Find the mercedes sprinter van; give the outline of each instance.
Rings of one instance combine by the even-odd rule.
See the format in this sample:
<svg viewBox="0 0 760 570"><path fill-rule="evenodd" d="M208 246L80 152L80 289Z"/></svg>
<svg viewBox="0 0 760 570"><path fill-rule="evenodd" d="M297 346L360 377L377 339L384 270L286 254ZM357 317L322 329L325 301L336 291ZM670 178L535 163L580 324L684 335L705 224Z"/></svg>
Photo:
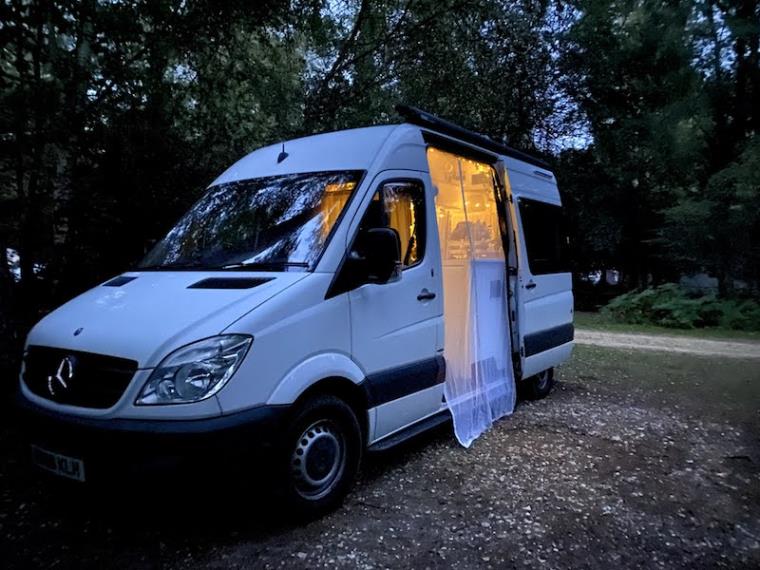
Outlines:
<svg viewBox="0 0 760 570"><path fill-rule="evenodd" d="M275 474L289 503L302 511L321 512L336 505L350 488L364 452L388 448L452 418L445 396L447 370L463 343L460 315L477 309L481 338L510 363L510 375L533 399L547 395L553 383L553 368L568 358L573 346L573 300L560 198L555 177L544 162L418 110L400 106L406 122L316 135L260 148L224 171L138 266L78 296L43 318L28 334L20 378L19 404L29 430L33 463L70 480L89 481L108 476L111 470L144 472L154 467L182 468L183 463L251 460ZM485 278L484 294L474 310L457 283L475 267Z"/></svg>

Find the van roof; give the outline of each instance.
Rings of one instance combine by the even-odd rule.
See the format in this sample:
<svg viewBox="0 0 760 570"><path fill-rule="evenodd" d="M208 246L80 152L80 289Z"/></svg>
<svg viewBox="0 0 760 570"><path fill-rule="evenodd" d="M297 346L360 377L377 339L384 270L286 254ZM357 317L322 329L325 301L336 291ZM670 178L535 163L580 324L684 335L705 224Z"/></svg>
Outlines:
<svg viewBox="0 0 760 570"><path fill-rule="evenodd" d="M216 179L211 185L261 177L282 175L300 172L316 172L328 170L368 170L383 148L384 144L392 138L394 143L409 142L410 138L418 140L420 145L433 141L444 142L449 141L461 143L462 148L480 149L491 155L504 156L508 169L526 170L524 165L533 165L547 172L543 173L534 170L532 174L548 175L553 179L549 165L540 159L497 142L489 138L412 107L398 106L397 108L407 121L403 124L375 126L322 133L285 141L257 149L236 162Z"/></svg>
<svg viewBox="0 0 760 570"><path fill-rule="evenodd" d="M286 141L257 149L239 160L218 177L212 184L216 184L258 177L282 175L297 172L317 172L327 170L367 170L390 135L400 125L385 125L345 130L318 134ZM288 155L284 160L277 161L283 151Z"/></svg>

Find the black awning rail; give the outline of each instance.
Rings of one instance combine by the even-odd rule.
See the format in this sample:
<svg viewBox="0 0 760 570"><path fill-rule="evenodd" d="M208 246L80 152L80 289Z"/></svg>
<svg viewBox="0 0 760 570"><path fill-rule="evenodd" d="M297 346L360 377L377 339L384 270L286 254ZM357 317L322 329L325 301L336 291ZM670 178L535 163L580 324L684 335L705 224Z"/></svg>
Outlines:
<svg viewBox="0 0 760 570"><path fill-rule="evenodd" d="M417 108L399 103L394 109L403 117L406 122L429 129L438 133L446 135L464 142L470 143L493 152L510 157L547 170L552 170L546 161L498 142L486 136L467 129L449 121Z"/></svg>

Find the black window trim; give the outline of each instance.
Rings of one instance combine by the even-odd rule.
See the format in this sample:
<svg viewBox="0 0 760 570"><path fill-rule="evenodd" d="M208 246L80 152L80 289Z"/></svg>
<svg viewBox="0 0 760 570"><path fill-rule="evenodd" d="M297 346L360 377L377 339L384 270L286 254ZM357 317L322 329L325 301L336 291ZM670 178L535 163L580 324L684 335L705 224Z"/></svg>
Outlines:
<svg viewBox="0 0 760 570"><path fill-rule="evenodd" d="M325 300L353 290L362 285L347 288L342 277L344 272L345 263L357 237L361 224L361 220L366 213L366 209L356 213L359 217L359 223L355 229L343 253L337 269L325 296ZM414 268L418 266L425 260L425 256L427 252L427 235L428 227L427 212L428 198L425 184L423 179L411 176L403 176L384 179L378 183L370 193L370 200L372 200L379 190L386 184L396 182L404 182L417 184L421 187L423 194L423 200L425 215L425 247L423 251L423 255L418 262L402 269L402 273L408 269ZM357 198L358 192L354 192L353 198Z"/></svg>
<svg viewBox="0 0 760 570"><path fill-rule="evenodd" d="M522 203L530 203L557 208L560 213L562 213L563 209L562 205L534 198L520 196L517 199L520 222L522 233L522 239L525 245L525 262L531 275L536 276L551 275L555 275L567 273L571 273L570 268L560 271L543 271L537 272L530 266L530 258L525 227L525 221L523 217Z"/></svg>
<svg viewBox="0 0 760 570"><path fill-rule="evenodd" d="M423 214L424 214L422 227L423 235L423 240L422 256L414 264L407 266L403 266L403 258L401 268L402 272L420 265L425 259L428 244L427 227L428 222L427 215L427 200L424 183L420 180L410 179L398 180L400 179L389 179L379 184L372 196L374 197L386 184L404 182L406 183L417 184L422 192L423 204Z"/></svg>

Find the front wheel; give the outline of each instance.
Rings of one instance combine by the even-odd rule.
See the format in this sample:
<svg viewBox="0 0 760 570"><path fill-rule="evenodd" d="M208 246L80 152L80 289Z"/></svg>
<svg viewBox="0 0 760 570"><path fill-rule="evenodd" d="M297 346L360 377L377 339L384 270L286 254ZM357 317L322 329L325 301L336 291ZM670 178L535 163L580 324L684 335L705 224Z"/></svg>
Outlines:
<svg viewBox="0 0 760 570"><path fill-rule="evenodd" d="M554 383L554 374L553 367L523 380L522 384L524 396L530 400L538 400L546 397L550 392Z"/></svg>
<svg viewBox="0 0 760 570"><path fill-rule="evenodd" d="M361 430L354 411L342 400L333 396L319 396L304 403L297 412L287 431L280 449L280 463L284 476L281 482L287 501L299 514L307 516L318 516L338 506L352 486L360 463L362 448Z"/></svg>

